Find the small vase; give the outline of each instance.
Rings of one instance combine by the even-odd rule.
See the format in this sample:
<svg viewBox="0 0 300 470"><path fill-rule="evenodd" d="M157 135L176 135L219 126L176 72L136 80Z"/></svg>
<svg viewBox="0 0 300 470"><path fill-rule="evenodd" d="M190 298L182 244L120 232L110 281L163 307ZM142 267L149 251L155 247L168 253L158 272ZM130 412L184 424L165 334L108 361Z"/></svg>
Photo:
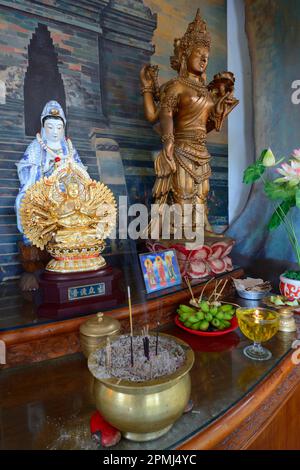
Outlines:
<svg viewBox="0 0 300 470"><path fill-rule="evenodd" d="M292 299L300 300L300 281L288 278L283 274L280 277L280 290L281 294Z"/></svg>

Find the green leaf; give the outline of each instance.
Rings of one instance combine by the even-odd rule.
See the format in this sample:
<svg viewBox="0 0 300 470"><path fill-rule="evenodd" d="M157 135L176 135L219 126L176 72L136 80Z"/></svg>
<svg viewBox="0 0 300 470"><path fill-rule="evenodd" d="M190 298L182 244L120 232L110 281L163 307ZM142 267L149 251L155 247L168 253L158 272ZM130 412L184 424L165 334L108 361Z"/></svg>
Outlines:
<svg viewBox="0 0 300 470"><path fill-rule="evenodd" d="M295 200L297 208L300 208L300 189L299 186L296 190L295 196Z"/></svg>
<svg viewBox="0 0 300 470"><path fill-rule="evenodd" d="M300 271L297 271L289 270L284 273L285 278L286 277L290 279L299 280L300 280Z"/></svg>
<svg viewBox="0 0 300 470"><path fill-rule="evenodd" d="M289 199L295 197L296 189L295 187L290 187L287 183L279 184L273 181L267 181L265 184L264 190L269 199L273 200L280 199L284 200Z"/></svg>
<svg viewBox="0 0 300 470"><path fill-rule="evenodd" d="M268 224L268 230L272 231L273 230L277 228L278 228L285 218L290 209L295 206L295 198L291 198L282 202L277 208L273 214Z"/></svg>
<svg viewBox="0 0 300 470"><path fill-rule="evenodd" d="M256 164L251 165L244 171L243 182L246 184L250 184L258 180L264 172L265 171L265 167L259 162L254 163Z"/></svg>
<svg viewBox="0 0 300 470"><path fill-rule="evenodd" d="M284 177L279 177L281 178L277 178L274 180L272 181L275 183L287 182L286 178Z"/></svg>
<svg viewBox="0 0 300 470"><path fill-rule="evenodd" d="M277 162L276 160L276 165L278 165L285 160L285 157L280 158Z"/></svg>

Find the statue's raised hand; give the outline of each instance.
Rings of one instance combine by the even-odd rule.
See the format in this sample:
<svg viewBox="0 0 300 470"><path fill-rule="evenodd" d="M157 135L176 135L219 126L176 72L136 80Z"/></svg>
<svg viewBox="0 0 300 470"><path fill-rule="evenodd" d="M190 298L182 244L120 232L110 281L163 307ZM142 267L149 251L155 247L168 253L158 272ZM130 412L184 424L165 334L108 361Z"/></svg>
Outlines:
<svg viewBox="0 0 300 470"><path fill-rule="evenodd" d="M233 91L225 93L218 101L217 101L215 109L216 114L220 116L226 114L227 114L240 102L233 95Z"/></svg>
<svg viewBox="0 0 300 470"><path fill-rule="evenodd" d="M151 65L149 64L143 66L140 72L140 77L141 83L143 87L153 87L153 79L150 72Z"/></svg>
<svg viewBox="0 0 300 470"><path fill-rule="evenodd" d="M140 77L142 88L142 92L151 92L154 96L155 101L159 101L159 97L160 93L159 91L158 74L159 70L158 66L148 64L143 66L140 72Z"/></svg>
<svg viewBox="0 0 300 470"><path fill-rule="evenodd" d="M227 101L231 93L230 92L226 92L221 98L219 98L216 104L215 110L217 115L221 115L225 112L226 108L228 105Z"/></svg>

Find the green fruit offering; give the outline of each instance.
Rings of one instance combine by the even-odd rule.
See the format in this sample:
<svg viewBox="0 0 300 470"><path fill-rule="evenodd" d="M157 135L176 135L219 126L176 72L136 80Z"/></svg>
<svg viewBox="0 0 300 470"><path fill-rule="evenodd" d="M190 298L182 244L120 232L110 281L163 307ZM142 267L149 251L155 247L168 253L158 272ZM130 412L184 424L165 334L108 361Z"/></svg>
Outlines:
<svg viewBox="0 0 300 470"><path fill-rule="evenodd" d="M183 313L179 311L180 320L183 321L187 320L189 318L190 314L186 313Z"/></svg>
<svg viewBox="0 0 300 470"><path fill-rule="evenodd" d="M222 312L227 312L233 310L234 310L234 306L233 306L229 304L223 304L225 305L221 305L220 310L224 311Z"/></svg>
<svg viewBox="0 0 300 470"><path fill-rule="evenodd" d="M204 312L200 311L198 311L195 315L199 320L203 320L204 318Z"/></svg>
<svg viewBox="0 0 300 470"><path fill-rule="evenodd" d="M193 330L207 331L211 325L216 330L223 330L229 328L236 309L233 305L229 304L216 305L215 303L211 303L205 300L202 300L199 305L198 309L182 304L178 307L177 312L180 321L186 327Z"/></svg>
<svg viewBox="0 0 300 470"><path fill-rule="evenodd" d="M220 320L219 320L216 318L215 317L212 321L212 325L217 328L219 328L221 324Z"/></svg>
<svg viewBox="0 0 300 470"><path fill-rule="evenodd" d="M224 318L224 313L220 311L220 312L217 313L215 317L216 318L219 320L223 320Z"/></svg>
<svg viewBox="0 0 300 470"><path fill-rule="evenodd" d="M195 330L199 330L200 328L200 326L201 322L197 322L199 323L192 324L191 329Z"/></svg>
<svg viewBox="0 0 300 470"><path fill-rule="evenodd" d="M224 320L226 320L230 321L232 318L233 314L229 313L224 313Z"/></svg>
<svg viewBox="0 0 300 470"><path fill-rule="evenodd" d="M200 307L203 312L208 313L209 311L209 305L207 301L203 300L202 300L200 304Z"/></svg>
<svg viewBox="0 0 300 470"><path fill-rule="evenodd" d="M196 316L195 314L194 316L190 316L188 320L190 323L195 324L193 323L198 323L199 321L199 320Z"/></svg>
<svg viewBox="0 0 300 470"><path fill-rule="evenodd" d="M215 306L210 308L210 312L213 316L217 314L218 312L218 308Z"/></svg>
<svg viewBox="0 0 300 470"><path fill-rule="evenodd" d="M193 308L186 305L181 304L178 309L184 313L188 313L192 314L196 313L196 309Z"/></svg>
<svg viewBox="0 0 300 470"><path fill-rule="evenodd" d="M206 321L211 322L213 318L213 315L209 312L210 313L206 313L204 318L205 318Z"/></svg>
<svg viewBox="0 0 300 470"><path fill-rule="evenodd" d="M209 327L209 322L205 320L203 320L200 324L199 328L200 328L201 331L206 331Z"/></svg>

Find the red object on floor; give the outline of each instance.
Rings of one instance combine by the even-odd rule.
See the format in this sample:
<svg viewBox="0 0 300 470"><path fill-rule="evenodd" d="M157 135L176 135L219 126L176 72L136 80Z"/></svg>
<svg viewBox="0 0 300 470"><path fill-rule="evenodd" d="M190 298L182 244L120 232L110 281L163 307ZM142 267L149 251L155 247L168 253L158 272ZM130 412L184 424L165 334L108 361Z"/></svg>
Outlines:
<svg viewBox="0 0 300 470"><path fill-rule="evenodd" d="M117 444L121 439L121 432L112 426L107 422L104 419L98 411L95 411L91 417L90 422L90 429L92 437L96 442L101 444L104 447L111 447Z"/></svg>

